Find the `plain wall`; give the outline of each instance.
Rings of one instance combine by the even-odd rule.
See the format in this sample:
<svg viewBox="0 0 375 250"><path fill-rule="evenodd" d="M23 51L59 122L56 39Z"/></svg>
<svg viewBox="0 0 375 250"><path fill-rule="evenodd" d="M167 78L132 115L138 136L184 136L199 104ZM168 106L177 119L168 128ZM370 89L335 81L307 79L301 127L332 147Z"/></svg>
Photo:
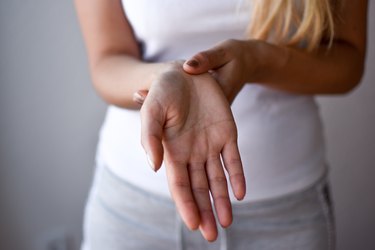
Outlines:
<svg viewBox="0 0 375 250"><path fill-rule="evenodd" d="M92 174L98 130L104 115L105 105L96 95L90 83L84 47L76 18L72 1L58 1L36 0L32 1L10 0L1 0L0 5L0 249L29 250L44 250L42 245L47 240L64 233L69 240L69 249L77 249L81 238L81 224L84 205ZM327 136L329 161L331 168L332 189L334 194L338 236L338 249L343 250L359 249L364 250L375 249L375 160L375 42L375 5L371 4L369 14L369 47L367 61L367 70L361 85L357 89L347 96L319 98Z"/></svg>
<svg viewBox="0 0 375 250"><path fill-rule="evenodd" d="M13 250L43 250L43 242L65 232L71 241L71 249L77 249L81 233L81 225L83 210L93 168L97 133L104 115L105 105L96 95L90 83L85 52L72 1L60 1L38 0L29 1L13 0L0 0L0 249Z"/></svg>

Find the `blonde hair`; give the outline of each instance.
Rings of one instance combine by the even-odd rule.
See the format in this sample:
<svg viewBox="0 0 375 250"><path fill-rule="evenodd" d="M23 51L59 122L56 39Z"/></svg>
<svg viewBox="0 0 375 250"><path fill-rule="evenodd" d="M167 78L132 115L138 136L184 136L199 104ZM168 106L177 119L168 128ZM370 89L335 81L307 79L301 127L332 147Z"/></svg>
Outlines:
<svg viewBox="0 0 375 250"><path fill-rule="evenodd" d="M252 0L252 16L248 30L249 38L264 40L278 44L297 46L303 44L306 49L311 51L317 48L322 41L327 41L331 46L334 36L334 18L333 11L334 5L332 0Z"/></svg>

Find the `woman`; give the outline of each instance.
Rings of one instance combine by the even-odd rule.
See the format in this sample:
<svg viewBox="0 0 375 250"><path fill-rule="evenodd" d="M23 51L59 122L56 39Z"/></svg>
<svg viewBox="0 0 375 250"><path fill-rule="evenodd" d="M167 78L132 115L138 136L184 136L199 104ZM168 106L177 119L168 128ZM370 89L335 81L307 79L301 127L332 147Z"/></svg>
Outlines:
<svg viewBox="0 0 375 250"><path fill-rule="evenodd" d="M327 195L326 165L321 123L313 96L317 94L338 94L348 92L358 84L363 73L366 44L366 19L367 1L293 0L277 1L265 0L241 1L225 0L187 1L75 0L87 48L94 85L101 97L110 104L100 136L97 157L97 171L86 210L83 249L218 249L218 245L223 249L334 249L334 237L332 208ZM218 237L217 245L208 244L205 240L214 241ZM147 161L157 175L146 168ZM203 236L191 231L199 228ZM218 231L216 219L221 226Z"/></svg>

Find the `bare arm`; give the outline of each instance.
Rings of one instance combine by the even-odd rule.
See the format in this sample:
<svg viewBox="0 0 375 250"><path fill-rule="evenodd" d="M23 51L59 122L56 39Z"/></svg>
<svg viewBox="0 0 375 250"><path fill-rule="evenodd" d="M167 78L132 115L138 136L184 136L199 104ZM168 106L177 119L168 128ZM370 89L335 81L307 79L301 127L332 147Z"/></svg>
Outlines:
<svg viewBox="0 0 375 250"><path fill-rule="evenodd" d="M222 43L209 50L201 52L192 57L195 63L184 64L184 68L188 73L197 74L215 69L214 74L222 86L228 97L231 101L246 82L257 82L274 88L299 94L335 94L348 92L358 84L363 73L366 50L366 38L367 0L350 1L344 0L342 8L339 13L340 19L335 26L336 34L332 47L329 51L324 43L316 52L312 53L301 50L284 46L278 46L255 40L244 41L230 40Z"/></svg>
<svg viewBox="0 0 375 250"><path fill-rule="evenodd" d="M163 63L145 63L140 60L140 50L133 33L132 29L123 12L120 0L75 0L76 7L87 50L92 80L97 91L104 100L111 104L126 108L140 108L132 99L133 94L140 89L149 89L152 81L158 73L164 69L166 65Z"/></svg>
<svg viewBox="0 0 375 250"><path fill-rule="evenodd" d="M261 69L258 76L259 82L266 83L272 83L270 86L302 94L336 94L345 93L351 90L359 83L363 73L366 50L367 8L367 0L351 1L346 0L343 3L335 29L336 34L332 48L327 51L326 45L323 44L316 53L308 53L294 49L289 48L284 50L274 46L261 48L259 53L263 59ZM277 63L277 57L282 59Z"/></svg>

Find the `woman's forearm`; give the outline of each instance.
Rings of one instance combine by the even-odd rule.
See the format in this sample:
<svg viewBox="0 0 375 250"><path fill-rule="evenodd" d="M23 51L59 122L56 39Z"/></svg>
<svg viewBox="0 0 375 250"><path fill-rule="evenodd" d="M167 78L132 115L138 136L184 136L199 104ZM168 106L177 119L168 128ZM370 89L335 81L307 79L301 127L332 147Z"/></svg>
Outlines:
<svg viewBox="0 0 375 250"><path fill-rule="evenodd" d="M244 60L253 65L253 62L255 53L257 64L256 69L246 76L247 82L256 82L278 89L299 94L305 94L309 95L320 94L335 94L346 93L355 87L359 82L362 76L364 68L364 54L353 46L346 43L335 42L329 50L325 48L318 49L316 52L310 53L298 49L272 45L264 42L254 41L248 41L246 46L248 51L244 54L249 56Z"/></svg>
<svg viewBox="0 0 375 250"><path fill-rule="evenodd" d="M129 55L119 54L104 56L101 60L94 65L91 64L92 80L96 90L103 99L110 104L124 108L133 109L138 109L139 107L136 102L133 101L133 94L140 90L148 90L152 82L158 74L159 75L168 65L168 63L146 63Z"/></svg>

